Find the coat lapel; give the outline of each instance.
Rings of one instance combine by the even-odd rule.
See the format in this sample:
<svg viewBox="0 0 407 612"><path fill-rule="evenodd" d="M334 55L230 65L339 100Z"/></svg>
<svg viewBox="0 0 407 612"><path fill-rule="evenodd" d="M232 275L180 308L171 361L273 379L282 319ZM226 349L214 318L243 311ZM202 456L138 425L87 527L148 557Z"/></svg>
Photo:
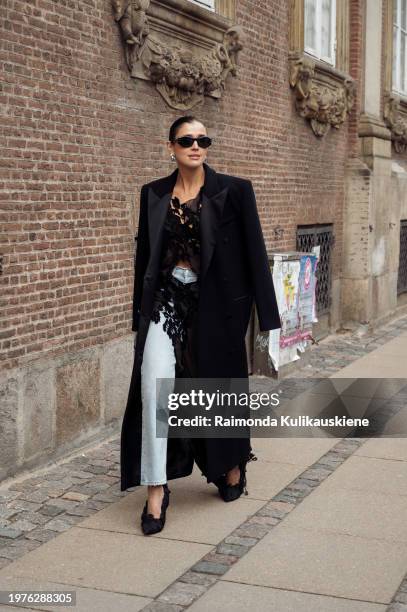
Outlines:
<svg viewBox="0 0 407 612"><path fill-rule="evenodd" d="M202 194L202 206L200 219L201 261L200 277L201 281L209 266L216 242L216 236L228 191L228 187L220 189L216 171L204 162L205 178ZM151 265L155 268L159 263L159 258L161 251L163 229L168 207L177 178L178 172L178 167L172 174L156 182L154 186L149 188L148 199L148 222L151 257Z"/></svg>
<svg viewBox="0 0 407 612"><path fill-rule="evenodd" d="M201 282L209 266L213 253L216 242L216 237L228 191L226 187L211 196L207 196L204 189L202 195L202 204L200 224L201 252L201 263L200 276Z"/></svg>

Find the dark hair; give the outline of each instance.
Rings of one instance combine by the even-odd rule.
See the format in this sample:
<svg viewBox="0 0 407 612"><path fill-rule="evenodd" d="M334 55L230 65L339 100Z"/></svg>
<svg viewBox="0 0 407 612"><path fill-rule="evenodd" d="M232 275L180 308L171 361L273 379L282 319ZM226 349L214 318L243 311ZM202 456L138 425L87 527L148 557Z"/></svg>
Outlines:
<svg viewBox="0 0 407 612"><path fill-rule="evenodd" d="M181 125L184 123L191 123L195 121L199 121L200 122L195 116L189 115L185 115L187 116L182 116L175 120L171 126L169 132L169 142L173 142L176 137L176 134L179 127Z"/></svg>

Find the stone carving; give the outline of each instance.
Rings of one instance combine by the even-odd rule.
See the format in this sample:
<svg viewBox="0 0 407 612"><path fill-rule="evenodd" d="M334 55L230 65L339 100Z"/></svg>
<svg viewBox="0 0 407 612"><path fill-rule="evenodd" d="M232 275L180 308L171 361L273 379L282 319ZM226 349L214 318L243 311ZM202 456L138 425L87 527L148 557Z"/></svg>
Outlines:
<svg viewBox="0 0 407 612"><path fill-rule="evenodd" d="M354 103L356 90L354 81L350 78L344 78L342 83L335 83L331 86L326 85L317 80L315 62L309 57L291 58L290 65L290 86L294 89L297 112L308 120L315 135L322 138L332 127L338 129L345 120Z"/></svg>
<svg viewBox="0 0 407 612"><path fill-rule="evenodd" d="M391 138L394 148L397 153L404 153L407 149L407 115L403 113L400 101L400 97L394 94L387 94L384 106L384 119L387 126L391 132Z"/></svg>
<svg viewBox="0 0 407 612"><path fill-rule="evenodd" d="M150 0L112 0L115 21L119 23L125 45L126 61L131 71L134 64L138 60L140 51L149 32L149 27L146 13L150 5Z"/></svg>
<svg viewBox="0 0 407 612"><path fill-rule="evenodd" d="M144 75L150 79L170 107L180 110L187 110L202 102L205 95L220 97L225 88L225 82L229 73L237 77L237 65L238 53L242 49L243 29L237 25L230 27L224 34L222 43L216 43L212 49L205 54L198 56L195 52L177 45L170 47L157 40L150 32L147 13L151 0L112 0L115 18L120 27L125 46L126 61L133 76L136 68L141 67Z"/></svg>

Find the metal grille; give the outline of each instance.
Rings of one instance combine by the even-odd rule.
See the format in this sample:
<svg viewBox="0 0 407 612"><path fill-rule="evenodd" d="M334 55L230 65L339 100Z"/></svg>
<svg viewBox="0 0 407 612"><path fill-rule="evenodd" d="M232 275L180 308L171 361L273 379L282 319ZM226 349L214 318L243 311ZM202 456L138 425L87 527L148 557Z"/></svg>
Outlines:
<svg viewBox="0 0 407 612"><path fill-rule="evenodd" d="M320 245L320 259L318 263L316 275L317 280L316 285L316 306L317 314L321 315L329 311L331 303L331 252L335 239L333 233L333 224L328 225L298 226L297 231L296 249L299 251L311 252L314 246Z"/></svg>
<svg viewBox="0 0 407 612"><path fill-rule="evenodd" d="M400 220L400 241L399 264L398 275L397 290L397 294L399 294L407 291L407 220Z"/></svg>

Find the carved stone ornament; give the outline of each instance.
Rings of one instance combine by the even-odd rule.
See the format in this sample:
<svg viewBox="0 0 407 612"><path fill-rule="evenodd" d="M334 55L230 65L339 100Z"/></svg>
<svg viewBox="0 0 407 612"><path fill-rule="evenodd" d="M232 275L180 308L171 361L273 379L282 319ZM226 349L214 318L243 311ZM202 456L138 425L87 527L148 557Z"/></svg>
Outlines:
<svg viewBox="0 0 407 612"><path fill-rule="evenodd" d="M115 21L119 24L124 42L126 62L133 77L147 78L155 84L157 89L170 107L180 110L190 109L202 101L205 95L220 97L225 87L225 81L228 74L237 75L237 56L242 47L243 32L240 26L229 27L224 33L222 43L216 43L212 48L199 56L195 50L164 44L151 33L147 12L150 5L150 0L112 0Z"/></svg>
<svg viewBox="0 0 407 612"><path fill-rule="evenodd" d="M403 108L400 99L400 97L394 94L388 94L386 97L384 107L384 120L391 133L391 138L394 148L397 153L404 153L407 149L407 110L403 112Z"/></svg>
<svg viewBox="0 0 407 612"><path fill-rule="evenodd" d="M290 58L290 86L294 89L296 106L298 113L309 121L314 134L319 137L325 136L331 127L338 129L345 120L349 111L354 105L356 90L354 81L349 77L343 77L330 68L325 69L327 74L332 71L332 76L323 79L319 73L325 73L324 69L311 58L302 56Z"/></svg>

